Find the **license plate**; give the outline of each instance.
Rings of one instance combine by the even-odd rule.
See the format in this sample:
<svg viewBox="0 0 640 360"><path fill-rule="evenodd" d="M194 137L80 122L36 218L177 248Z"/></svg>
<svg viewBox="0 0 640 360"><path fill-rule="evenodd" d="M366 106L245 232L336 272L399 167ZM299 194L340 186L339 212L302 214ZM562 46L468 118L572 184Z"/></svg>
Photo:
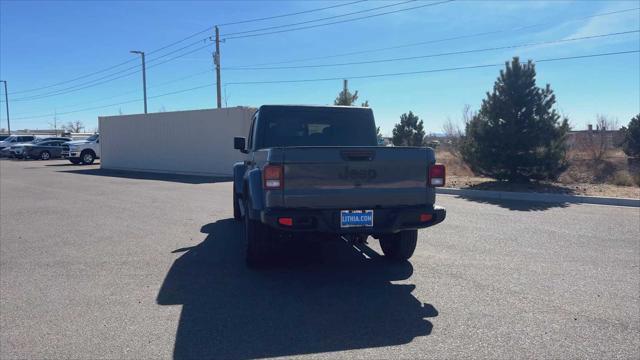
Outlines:
<svg viewBox="0 0 640 360"><path fill-rule="evenodd" d="M342 228L353 227L373 227L373 210L341 210L340 216L341 226Z"/></svg>

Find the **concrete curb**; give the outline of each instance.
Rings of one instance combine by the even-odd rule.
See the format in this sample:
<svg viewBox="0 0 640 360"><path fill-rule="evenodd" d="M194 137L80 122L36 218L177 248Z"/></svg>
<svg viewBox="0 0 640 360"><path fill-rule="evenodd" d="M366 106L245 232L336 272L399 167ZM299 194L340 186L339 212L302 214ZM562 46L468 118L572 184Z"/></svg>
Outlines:
<svg viewBox="0 0 640 360"><path fill-rule="evenodd" d="M636 207L640 207L640 199L622 198L602 197L545 193L510 192L502 191L474 190L454 188L437 188L437 194L456 195L464 197L483 199L517 200L524 201L530 201L550 203L578 203L619 206Z"/></svg>

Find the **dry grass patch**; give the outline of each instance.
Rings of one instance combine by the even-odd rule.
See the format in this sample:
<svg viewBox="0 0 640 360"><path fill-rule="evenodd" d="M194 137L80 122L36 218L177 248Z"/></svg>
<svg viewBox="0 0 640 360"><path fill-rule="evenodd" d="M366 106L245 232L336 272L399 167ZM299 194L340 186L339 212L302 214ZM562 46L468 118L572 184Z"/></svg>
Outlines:
<svg viewBox="0 0 640 360"><path fill-rule="evenodd" d="M447 187L484 190L557 193L594 196L600 196L630 198L640 198L640 161L631 161L619 150L609 151L603 160L595 160L588 154L581 152L569 152L568 157L569 166L556 182L534 182L526 184L514 184L480 176L476 176L464 162L447 151L439 148L436 154L437 161L446 165L447 169Z"/></svg>

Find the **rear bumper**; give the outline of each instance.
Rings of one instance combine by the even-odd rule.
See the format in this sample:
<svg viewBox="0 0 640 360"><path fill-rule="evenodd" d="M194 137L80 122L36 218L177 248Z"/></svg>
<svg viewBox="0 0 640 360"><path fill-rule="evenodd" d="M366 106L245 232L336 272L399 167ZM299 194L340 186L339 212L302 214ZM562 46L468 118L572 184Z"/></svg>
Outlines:
<svg viewBox="0 0 640 360"><path fill-rule="evenodd" d="M407 207L374 209L374 227L360 227L340 228L340 209L311 210L307 209L270 209L259 212L260 222L277 229L300 232L315 232L339 234L380 234L395 233L405 230L411 230L429 227L441 222L447 217L445 208L438 206L423 206L418 207ZM289 217L293 219L293 226L280 225L277 220L282 217ZM419 221L421 214L431 214L433 219L423 222Z"/></svg>

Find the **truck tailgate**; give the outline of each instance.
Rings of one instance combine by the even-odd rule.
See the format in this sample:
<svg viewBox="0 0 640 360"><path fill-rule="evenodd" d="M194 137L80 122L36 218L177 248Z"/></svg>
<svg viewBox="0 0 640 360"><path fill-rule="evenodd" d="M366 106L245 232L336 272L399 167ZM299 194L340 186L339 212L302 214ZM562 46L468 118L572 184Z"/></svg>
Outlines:
<svg viewBox="0 0 640 360"><path fill-rule="evenodd" d="M283 203L285 207L299 208L370 209L390 207L433 204L434 190L426 185L428 167L436 161L433 152L430 148L401 147L290 147L281 149L284 173Z"/></svg>

